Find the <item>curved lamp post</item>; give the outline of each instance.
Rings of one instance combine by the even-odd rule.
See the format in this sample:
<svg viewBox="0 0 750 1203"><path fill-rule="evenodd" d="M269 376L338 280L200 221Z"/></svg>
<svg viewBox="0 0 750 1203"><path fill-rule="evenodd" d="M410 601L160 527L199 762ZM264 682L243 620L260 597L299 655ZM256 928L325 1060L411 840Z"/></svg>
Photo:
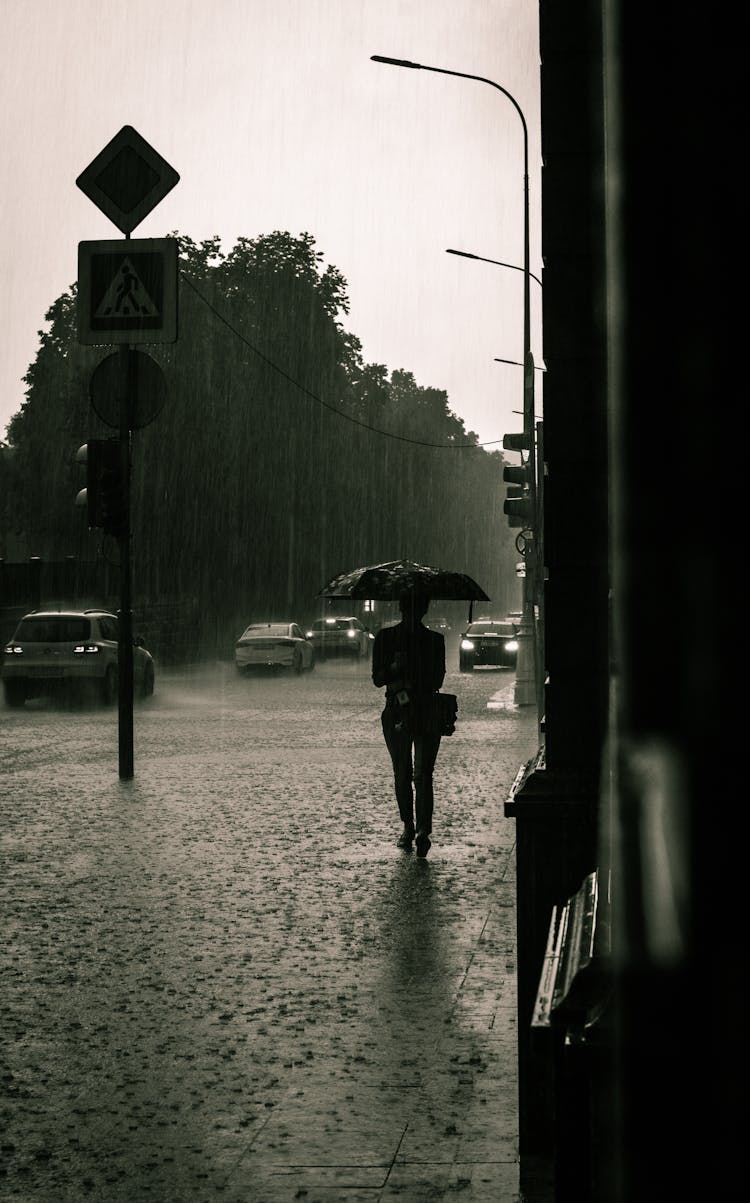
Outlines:
<svg viewBox="0 0 750 1203"><path fill-rule="evenodd" d="M524 374L523 415L523 432L528 451L531 468L529 479L529 494L532 505L532 513L536 515L536 480L534 406L534 365L530 347L530 270L528 144L528 128L522 109L512 94L499 84L485 77L380 55L371 55L371 61L410 69L421 70L482 82L502 93L512 104L522 124L524 155L524 244L523 267L524 280L523 358ZM516 673L515 702L520 705L539 703L536 685L536 626L532 602L533 590L528 572L524 578L522 623L519 632L519 648Z"/></svg>
<svg viewBox="0 0 750 1203"><path fill-rule="evenodd" d="M449 248L447 248L446 253L503 267L518 271L523 271L524 269L515 264L507 263L503 261L499 261L472 253ZM523 362L495 357L494 361L515 366L524 366ZM543 287L542 281L533 273L529 272L530 278L536 281L540 287ZM545 372L547 367L534 364L534 371Z"/></svg>
<svg viewBox="0 0 750 1203"><path fill-rule="evenodd" d="M513 361L504 358L494 357L494 362L518 366L525 366L519 361ZM546 372L546 367L544 366L534 364L534 371Z"/></svg>
<svg viewBox="0 0 750 1203"><path fill-rule="evenodd" d="M482 256L472 253L451 248L447 248L446 253L457 256L488 263L504 267L518 271L524 271L525 269L515 264L511 264ZM528 272L530 278L536 281L540 287L543 287L542 281L534 273Z"/></svg>

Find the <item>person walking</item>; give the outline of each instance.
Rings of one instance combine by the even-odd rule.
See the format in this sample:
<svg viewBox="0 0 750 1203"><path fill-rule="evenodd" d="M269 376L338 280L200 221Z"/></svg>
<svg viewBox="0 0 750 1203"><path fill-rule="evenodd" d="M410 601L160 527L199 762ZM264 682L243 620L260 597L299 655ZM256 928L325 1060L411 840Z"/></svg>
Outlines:
<svg viewBox="0 0 750 1203"><path fill-rule="evenodd" d="M433 772L441 740L430 717L435 712L431 701L442 685L445 675L445 643L442 635L424 626L422 620L430 605L426 594L413 591L402 595L399 602L402 619L398 624L381 629L375 637L372 660L372 681L377 688L385 687L385 706L381 718L385 741L392 761L396 799L403 828L397 845L409 851L416 837L416 855L425 857L431 845L433 806Z"/></svg>

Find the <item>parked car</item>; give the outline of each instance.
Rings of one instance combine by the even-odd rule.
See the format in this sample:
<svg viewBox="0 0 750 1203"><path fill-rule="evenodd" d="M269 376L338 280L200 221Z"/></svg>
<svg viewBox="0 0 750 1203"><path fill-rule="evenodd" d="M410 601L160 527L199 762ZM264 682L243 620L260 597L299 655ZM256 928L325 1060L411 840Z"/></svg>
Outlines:
<svg viewBox="0 0 750 1203"><path fill-rule="evenodd" d="M305 638L299 625L293 622L268 622L250 624L235 643L235 661L238 671L245 672L258 667L289 668L298 674L305 670L311 671L315 663L315 651L312 644Z"/></svg>
<svg viewBox="0 0 750 1203"><path fill-rule="evenodd" d="M357 659L363 659L371 654L374 637L358 618L353 616L331 616L314 621L307 632L307 636L321 659L329 655L347 655Z"/></svg>
<svg viewBox="0 0 750 1203"><path fill-rule="evenodd" d="M468 626L461 636L459 648L459 668L461 672L471 672L476 666L486 666L515 667L518 652L517 625L513 622L505 620L479 619Z"/></svg>
<svg viewBox="0 0 750 1203"><path fill-rule="evenodd" d="M115 614L99 609L34 611L23 617L3 651L2 676L5 699L9 706L22 706L27 699L49 693L63 685L95 685L104 704L112 705L118 697L118 620ZM134 693L149 697L154 691L154 663L141 638L135 638L133 651Z"/></svg>

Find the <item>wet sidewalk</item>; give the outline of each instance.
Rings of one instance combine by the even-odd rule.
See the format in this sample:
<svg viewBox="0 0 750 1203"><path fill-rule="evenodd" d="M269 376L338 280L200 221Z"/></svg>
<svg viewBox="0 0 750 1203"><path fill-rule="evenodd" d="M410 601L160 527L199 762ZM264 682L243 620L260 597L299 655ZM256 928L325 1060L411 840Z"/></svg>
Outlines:
<svg viewBox="0 0 750 1203"><path fill-rule="evenodd" d="M312 735L292 749L284 731L242 750L230 715L212 727L199 712L189 732L166 712L141 719L138 779L127 786L92 778L86 762L56 773L53 787L26 775L11 812L8 940L0 1018L5 1034L1 1197L30 1202L192 1203L219 1198L239 1203L386 1203L395 1199L511 1203L518 1197L516 1038L514 823L503 818L503 798L534 741L533 724L515 713L509 697L490 718L465 718L456 737L443 741L437 769L434 845L424 861L397 849L390 780L379 731L367 712L329 747Z"/></svg>
<svg viewBox="0 0 750 1203"><path fill-rule="evenodd" d="M378 950L355 951L343 961L331 963L335 981L318 983L320 1020L312 1020L316 1033L301 1063L285 1062L286 1082L270 1108L229 1180L238 1198L265 1200L419 1200L426 1199L514 1200L518 1181L516 1129L514 909L502 899L486 909L477 901L469 915L452 892L443 866L405 858L390 878L393 912L383 917ZM312 1004L309 984L305 1004Z"/></svg>

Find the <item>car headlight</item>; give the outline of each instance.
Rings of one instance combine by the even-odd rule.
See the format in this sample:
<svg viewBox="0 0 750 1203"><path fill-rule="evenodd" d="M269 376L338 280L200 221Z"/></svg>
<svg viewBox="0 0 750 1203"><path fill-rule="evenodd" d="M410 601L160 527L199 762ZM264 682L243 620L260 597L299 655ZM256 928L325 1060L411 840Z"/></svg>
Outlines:
<svg viewBox="0 0 750 1203"><path fill-rule="evenodd" d="M23 654L23 649L20 645L10 644L5 647L4 650L5 654Z"/></svg>
<svg viewBox="0 0 750 1203"><path fill-rule="evenodd" d="M461 649L467 651L474 650L475 645L473 641L469 639L463 639L461 642Z"/></svg>
<svg viewBox="0 0 750 1203"><path fill-rule="evenodd" d="M356 632L352 630L348 630L347 633L347 637L351 638L355 638L357 633Z"/></svg>
<svg viewBox="0 0 750 1203"><path fill-rule="evenodd" d="M96 644L88 644L84 645L76 645L73 649L74 654L83 654L98 653L100 649Z"/></svg>
<svg viewBox="0 0 750 1203"><path fill-rule="evenodd" d="M509 641L505 643L505 650L510 652L514 652L518 650L518 643L515 639Z"/></svg>
<svg viewBox="0 0 750 1203"><path fill-rule="evenodd" d="M307 630L305 638L309 639L313 637L313 631L311 630Z"/></svg>

